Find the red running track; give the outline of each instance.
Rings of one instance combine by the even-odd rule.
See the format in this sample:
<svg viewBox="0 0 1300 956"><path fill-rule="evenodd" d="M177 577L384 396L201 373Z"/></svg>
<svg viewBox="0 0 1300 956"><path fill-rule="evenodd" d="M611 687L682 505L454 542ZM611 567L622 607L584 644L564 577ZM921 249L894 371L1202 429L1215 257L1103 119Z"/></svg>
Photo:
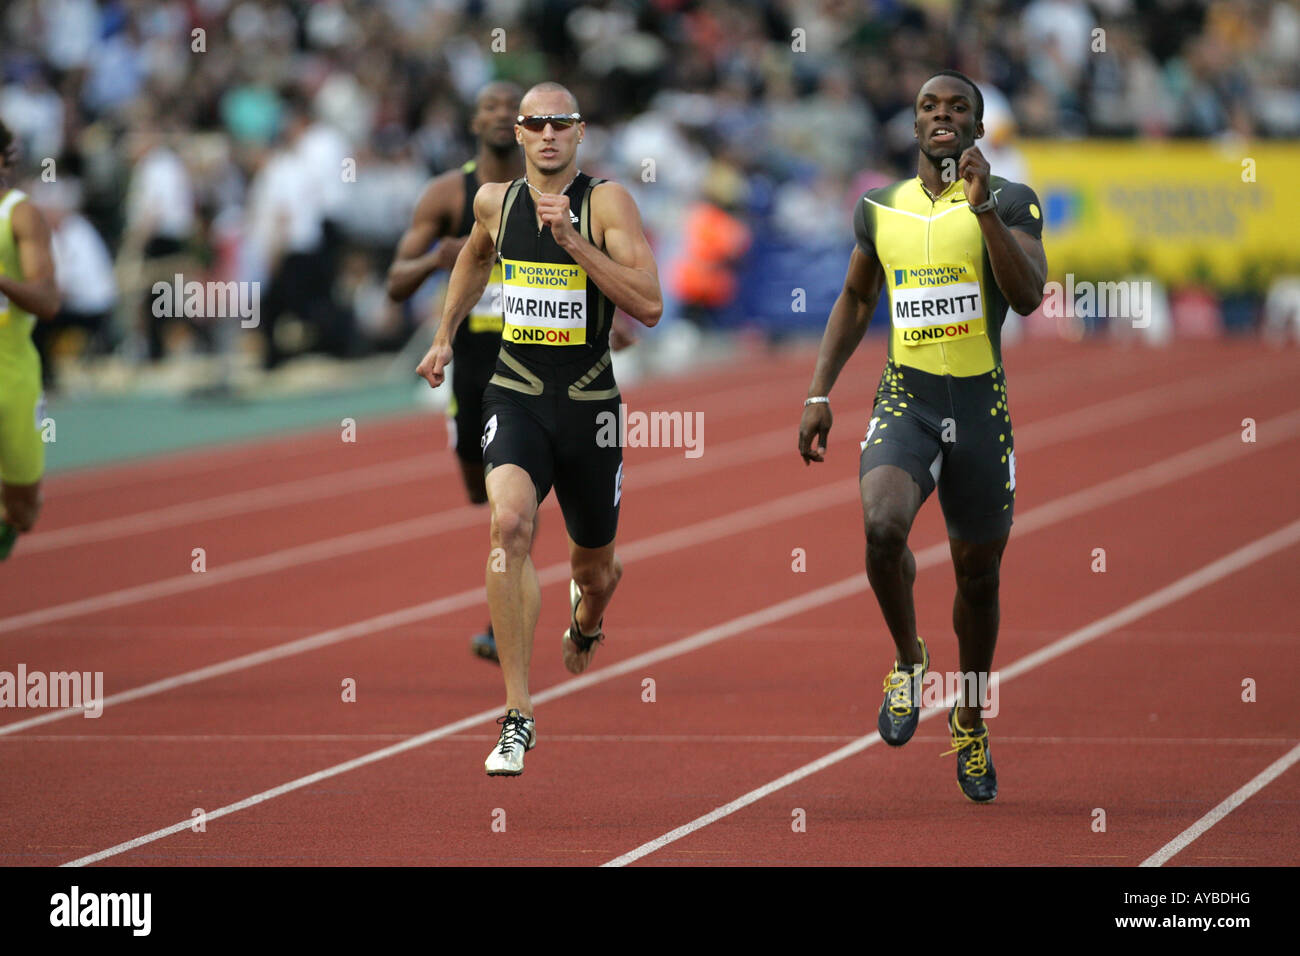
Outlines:
<svg viewBox="0 0 1300 956"><path fill-rule="evenodd" d="M681 449L628 449L619 542L627 573L606 621L610 637L588 676L571 680L557 650L567 615L562 520L549 500L534 559L543 577L543 605L532 675L540 741L520 779L488 779L482 771L502 693L498 672L467 654L467 637L485 622L486 513L467 506L437 416L359 422L355 445L327 430L52 478L42 526L1 570L0 669L103 671L107 704L99 720L51 710L0 710L0 860L11 866L103 861L112 865L605 864L1137 864L1160 855L1165 865L1284 864L1296 860L1300 770L1274 762L1300 754L1292 704L1300 614L1289 600L1300 536L1293 486L1300 446L1300 355L1241 344L1185 343L1161 352L1031 341L1010 352L1007 364L1017 443L1017 519L1003 567L1000 716L990 721L1001 792L993 806L971 806L958 793L939 707L901 751L871 739L892 649L864 576L855 456L882 358L880 341L852 360L838 387L828 463L806 469L794 445L812 353L746 353L727 369L627 390L631 408L704 412L704 454L688 460ZM953 584L937 502L929 501L914 528L919 623L941 672L957 666L950 617ZM1194 840L1181 835L1245 785L1251 795ZM1241 441L1243 418L1256 421L1257 442ZM192 572L193 549L204 548L206 572ZM344 679L355 681L356 702L341 699ZM1244 680L1254 681L1256 701L1242 701ZM1101 547L1107 570L1091 570Z"/></svg>

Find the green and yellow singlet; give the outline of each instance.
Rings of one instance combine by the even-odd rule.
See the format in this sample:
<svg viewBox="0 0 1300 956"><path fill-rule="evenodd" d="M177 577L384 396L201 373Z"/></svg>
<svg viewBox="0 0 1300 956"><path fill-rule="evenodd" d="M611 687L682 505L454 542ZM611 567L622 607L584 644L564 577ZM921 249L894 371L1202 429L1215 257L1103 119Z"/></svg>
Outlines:
<svg viewBox="0 0 1300 956"><path fill-rule="evenodd" d="M7 367L38 359L36 350L31 340L31 329L35 321L34 316L0 294L0 363ZM0 197L0 275L20 279L24 278L16 240L13 233L12 214L15 207L28 197L18 189L10 189Z"/></svg>
<svg viewBox="0 0 1300 956"><path fill-rule="evenodd" d="M0 293L0 479L9 484L26 485L41 480L44 468L44 448L40 432L43 407L40 358L30 336L36 317ZM0 275L22 280L23 272L12 222L13 209L27 197L22 191L12 189L0 195Z"/></svg>

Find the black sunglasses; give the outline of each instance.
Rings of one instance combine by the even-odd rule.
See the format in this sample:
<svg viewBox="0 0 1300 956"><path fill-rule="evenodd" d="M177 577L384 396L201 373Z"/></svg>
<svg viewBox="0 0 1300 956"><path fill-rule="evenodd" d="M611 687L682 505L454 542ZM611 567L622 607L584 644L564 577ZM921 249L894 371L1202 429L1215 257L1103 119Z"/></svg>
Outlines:
<svg viewBox="0 0 1300 956"><path fill-rule="evenodd" d="M582 120L578 112L568 114L543 115L535 116L525 116L521 114L517 116L517 124L533 132L542 132L549 123L557 130L566 130Z"/></svg>

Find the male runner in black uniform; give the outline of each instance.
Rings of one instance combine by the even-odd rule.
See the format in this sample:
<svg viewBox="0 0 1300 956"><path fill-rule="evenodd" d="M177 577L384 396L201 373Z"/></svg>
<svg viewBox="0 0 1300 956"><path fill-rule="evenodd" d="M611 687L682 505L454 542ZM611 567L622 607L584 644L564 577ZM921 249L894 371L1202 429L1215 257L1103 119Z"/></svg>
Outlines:
<svg viewBox="0 0 1300 956"><path fill-rule="evenodd" d="M511 181L524 173L523 154L515 140L514 121L518 113L521 92L517 84L501 81L486 85L478 94L471 129L479 141L477 156L458 169L437 176L427 184L417 204L411 224L398 245L396 257L388 272L388 294L396 302L406 301L430 275L441 269L450 271L474 224L473 198L482 183ZM483 393L495 368L501 337L500 285L490 286L454 339L453 397L448 410L449 441L457 456L470 501L474 504L487 503L480 435ZM491 661L499 660L491 624L484 633L472 637L472 652Z"/></svg>
<svg viewBox="0 0 1300 956"><path fill-rule="evenodd" d="M657 268L634 201L621 185L588 177L577 168L576 151L585 131L574 96L558 83L534 86L522 100L515 134L526 155L526 177L513 182L484 184L474 200L476 223L453 269L442 323L433 345L416 371L436 387L442 382L458 324L486 287L495 261L501 260L504 329L497 369L484 396L483 449L492 518L487 593L506 686L506 710L498 743L484 763L489 776L522 774L524 753L537 743L527 677L540 607L540 589L530 552L537 509L553 484L569 532L571 624L562 637L563 660L570 673L583 673L603 636L603 615L622 573L614 548L622 482L622 448L598 442L600 412L617 413L620 399L611 364L609 341L616 306L647 326L656 324L663 310Z"/></svg>
<svg viewBox="0 0 1300 956"><path fill-rule="evenodd" d="M967 76L945 70L925 82L915 103L915 133L920 149L918 177L867 192L857 206L854 221L858 246L852 253L844 286L828 320L799 431L799 450L806 463L823 461L832 420L828 395L842 367L862 339L884 284L888 284L892 328L888 360L862 447L860 485L867 539L867 573L896 646L896 663L886 679L878 726L883 741L895 747L907 743L918 724L922 681L930 653L917 635L912 590L917 567L906 540L920 505L937 486L948 532L957 585L953 616L963 674L987 683L999 624L999 565L1011 526L1015 481L1013 437L1000 351L1000 329L1008 307L1027 315L1041 302L1047 271L1037 198L1029 187L994 176L974 141L983 136L981 92ZM998 790L979 702L966 684L948 719L960 789L973 802L994 800Z"/></svg>

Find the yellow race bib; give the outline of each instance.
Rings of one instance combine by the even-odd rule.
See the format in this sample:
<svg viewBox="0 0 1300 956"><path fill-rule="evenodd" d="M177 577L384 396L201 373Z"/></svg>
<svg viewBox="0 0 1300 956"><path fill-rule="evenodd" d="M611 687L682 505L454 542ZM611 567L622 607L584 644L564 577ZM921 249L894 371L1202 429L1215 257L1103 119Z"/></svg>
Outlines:
<svg viewBox="0 0 1300 956"><path fill-rule="evenodd" d="M559 346L585 344L587 319L587 274L577 264L541 263L502 259L502 306L504 326L503 339L515 343Z"/></svg>

